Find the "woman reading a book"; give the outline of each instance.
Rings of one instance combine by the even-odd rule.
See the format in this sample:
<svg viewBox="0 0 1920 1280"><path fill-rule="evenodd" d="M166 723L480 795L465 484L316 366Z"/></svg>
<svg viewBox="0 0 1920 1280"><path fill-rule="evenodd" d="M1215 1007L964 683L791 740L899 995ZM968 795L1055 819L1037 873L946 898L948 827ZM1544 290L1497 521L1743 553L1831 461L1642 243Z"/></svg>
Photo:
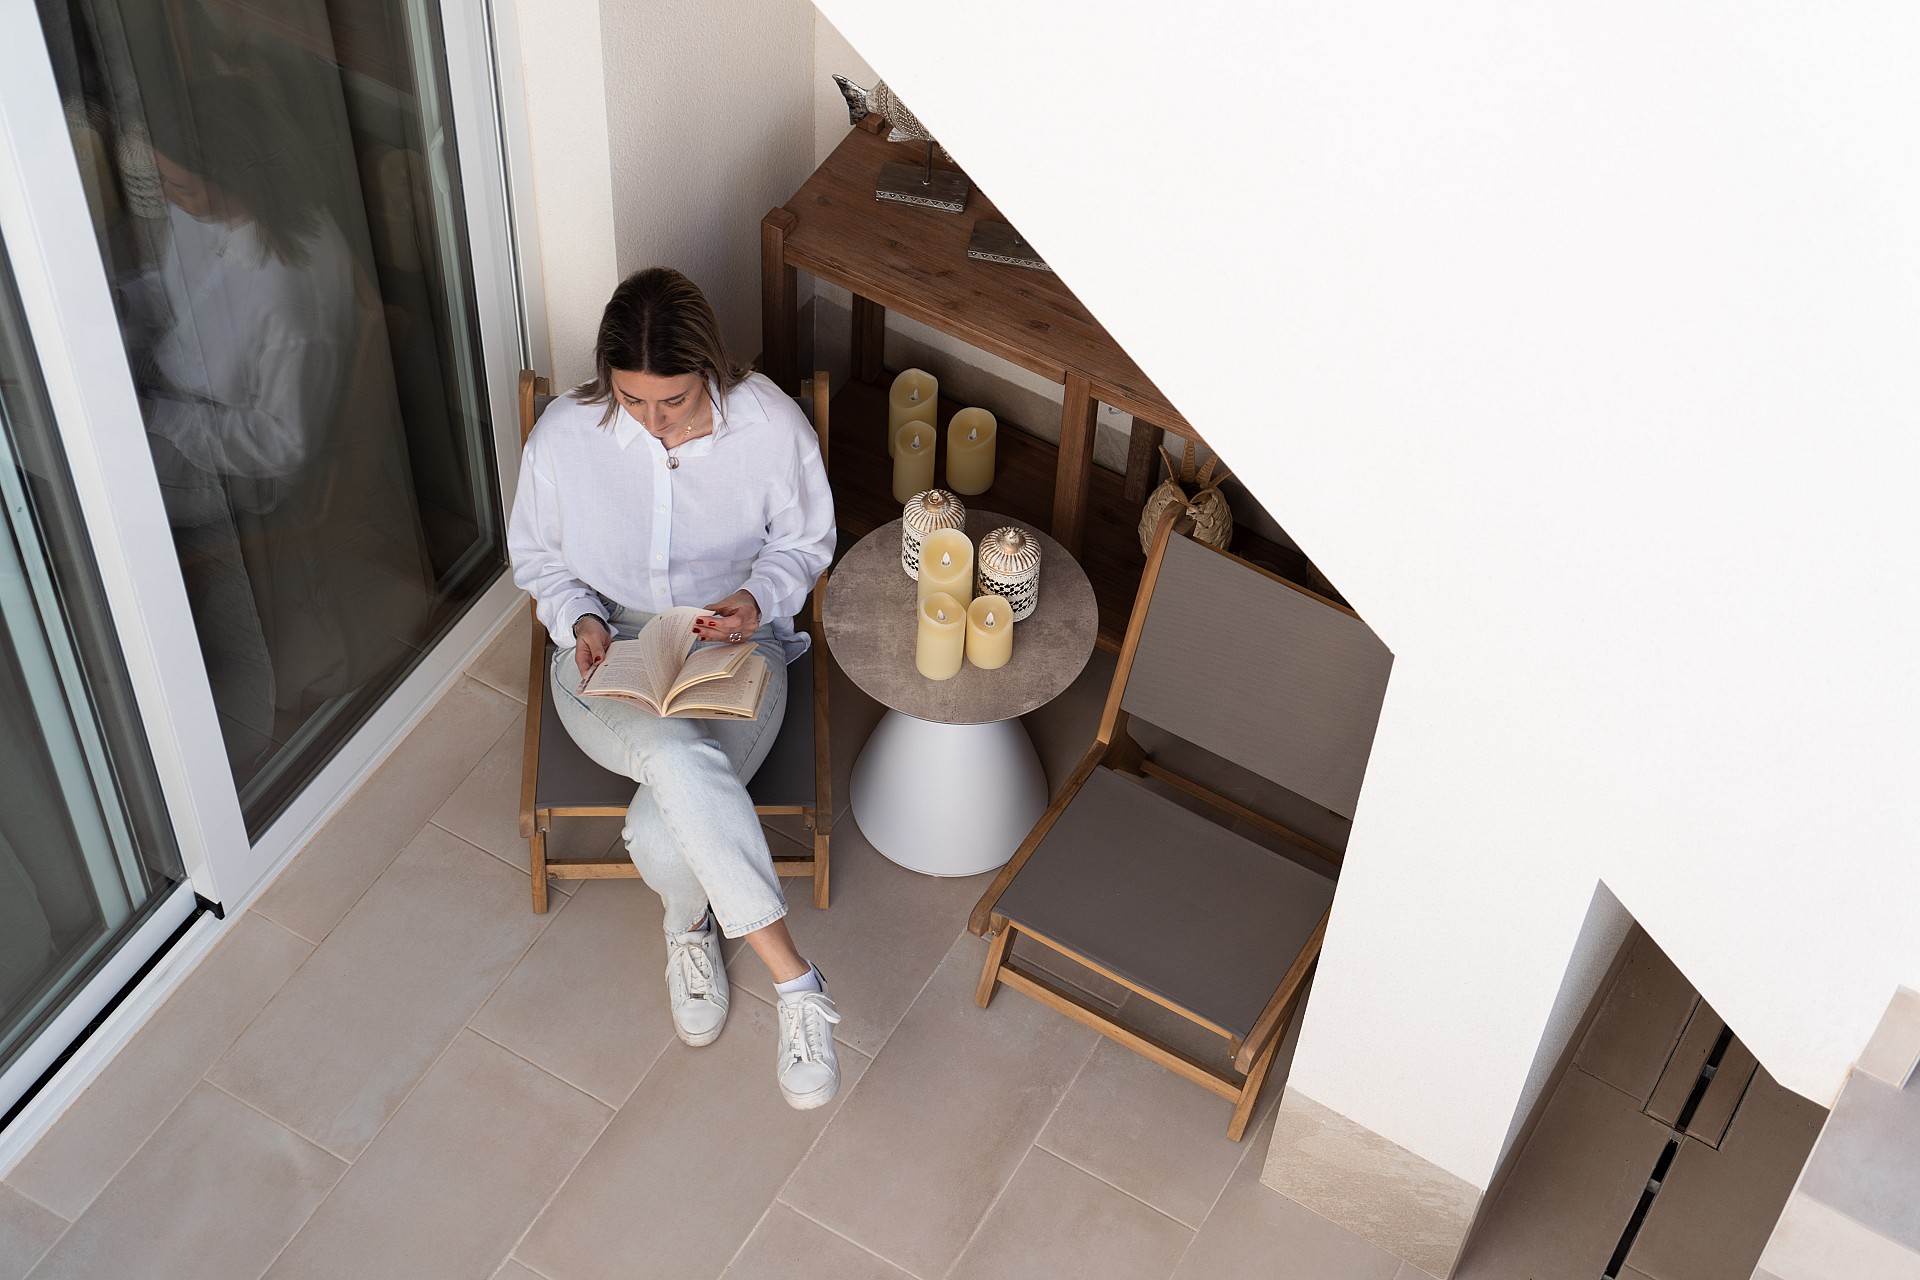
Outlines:
<svg viewBox="0 0 1920 1280"><path fill-rule="evenodd" d="M689 1046L710 1044L722 1032L730 997L718 936L743 937L772 972L779 1000L778 1084L791 1106L806 1109L829 1101L839 1079L830 1026L840 1020L820 974L799 954L784 922L785 901L746 783L771 748L786 707L786 663L807 646L790 621L830 559L836 538L832 501L815 434L798 406L770 381L728 361L714 312L698 288L677 271L654 267L623 280L604 311L595 347L595 378L550 404L526 442L508 535L514 574L560 649L549 676L556 710L588 757L639 784L622 834L637 869L664 902L669 997L676 1032Z"/></svg>

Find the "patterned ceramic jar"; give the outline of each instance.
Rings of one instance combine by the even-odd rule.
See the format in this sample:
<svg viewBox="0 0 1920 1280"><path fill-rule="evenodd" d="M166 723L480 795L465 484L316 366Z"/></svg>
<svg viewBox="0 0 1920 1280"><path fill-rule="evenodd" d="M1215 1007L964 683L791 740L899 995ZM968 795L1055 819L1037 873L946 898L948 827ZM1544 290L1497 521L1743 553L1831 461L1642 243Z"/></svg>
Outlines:
<svg viewBox="0 0 1920 1280"><path fill-rule="evenodd" d="M976 596L998 595L1007 599L1015 622L1028 618L1037 606L1041 549L1038 539L1028 531L1015 526L1004 526L993 531L980 540L976 549Z"/></svg>
<svg viewBox="0 0 1920 1280"><path fill-rule="evenodd" d="M906 504L903 512L901 562L903 568L910 578L918 580L921 549L927 535L941 528L964 529L965 509L960 499L947 490L934 489L914 495Z"/></svg>

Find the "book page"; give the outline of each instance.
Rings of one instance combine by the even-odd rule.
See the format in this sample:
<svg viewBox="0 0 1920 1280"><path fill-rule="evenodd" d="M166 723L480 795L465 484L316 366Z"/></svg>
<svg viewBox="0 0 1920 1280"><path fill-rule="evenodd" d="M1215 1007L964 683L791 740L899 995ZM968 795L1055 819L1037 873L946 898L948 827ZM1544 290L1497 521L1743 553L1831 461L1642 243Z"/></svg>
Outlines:
<svg viewBox="0 0 1920 1280"><path fill-rule="evenodd" d="M610 644L606 658L590 675L580 692L584 696L624 696L638 701L658 713L693 642L692 622L702 611L691 608L675 608L654 617L635 638Z"/></svg>
<svg viewBox="0 0 1920 1280"><path fill-rule="evenodd" d="M740 661L732 674L706 680L690 688L675 701L669 703L667 716L677 718L754 719L757 715L769 680L769 669L766 658L744 645L746 661Z"/></svg>
<svg viewBox="0 0 1920 1280"><path fill-rule="evenodd" d="M755 653L753 645L741 644L737 645L716 645L697 650L687 657L669 688L665 701L670 704L686 690L697 684L733 674L744 661Z"/></svg>

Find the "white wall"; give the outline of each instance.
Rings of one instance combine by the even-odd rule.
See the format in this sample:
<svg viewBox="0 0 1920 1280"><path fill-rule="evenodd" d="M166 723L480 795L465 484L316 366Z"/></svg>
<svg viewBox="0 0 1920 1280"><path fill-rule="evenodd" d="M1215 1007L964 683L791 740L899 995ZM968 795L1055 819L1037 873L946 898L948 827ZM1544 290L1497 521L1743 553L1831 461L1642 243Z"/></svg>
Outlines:
<svg viewBox="0 0 1920 1280"><path fill-rule="evenodd" d="M1388 641L1397 665L1292 1084L1476 1186L1489 1180L1599 881L1604 881L1784 1084L1828 1101L1898 982L1920 983L1914 575L1920 216L1909 158L1920 141L1919 14L1896 4L1700 3L1688 6L1182 5L1113 0L1096 13L1065 3L822 0L822 10L891 82Z"/></svg>
<svg viewBox="0 0 1920 1280"><path fill-rule="evenodd" d="M785 200L812 170L813 8L804 0L661 0L643 5L580 0L517 0L517 12L545 312L551 337L545 357L559 387L579 382L592 373L591 351L601 311L617 280L646 265L675 265L700 285L714 304L732 355L745 363L759 354L759 219Z"/></svg>
<svg viewBox="0 0 1920 1280"><path fill-rule="evenodd" d="M699 284L714 304L732 357L748 362L761 351L759 222L769 210L785 201L812 170L813 7L804 0L653 0L648 3L606 3L601 12L619 274L655 265L674 265Z"/></svg>
<svg viewBox="0 0 1920 1280"><path fill-rule="evenodd" d="M533 202L538 226L538 245L522 246L522 271L541 275L528 300L544 312L528 327L534 333L546 332L549 348L533 352L535 364L561 388L582 380L592 372L591 351L601 309L618 278L614 248L613 184L609 158L608 117L598 0L516 0L514 14L524 93L526 156L532 172L516 174L515 200Z"/></svg>

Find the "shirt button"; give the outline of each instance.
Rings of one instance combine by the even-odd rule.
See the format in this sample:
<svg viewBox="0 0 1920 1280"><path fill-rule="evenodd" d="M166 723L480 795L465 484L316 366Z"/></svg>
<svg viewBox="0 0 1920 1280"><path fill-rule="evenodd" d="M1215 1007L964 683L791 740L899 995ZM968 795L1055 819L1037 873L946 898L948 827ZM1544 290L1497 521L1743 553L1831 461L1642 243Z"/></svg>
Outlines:
<svg viewBox="0 0 1920 1280"><path fill-rule="evenodd" d="M663 504L657 507L657 511L664 513L667 509L665 505Z"/></svg>
<svg viewBox="0 0 1920 1280"><path fill-rule="evenodd" d="M655 559L657 562L663 560L663 554L656 553Z"/></svg>

